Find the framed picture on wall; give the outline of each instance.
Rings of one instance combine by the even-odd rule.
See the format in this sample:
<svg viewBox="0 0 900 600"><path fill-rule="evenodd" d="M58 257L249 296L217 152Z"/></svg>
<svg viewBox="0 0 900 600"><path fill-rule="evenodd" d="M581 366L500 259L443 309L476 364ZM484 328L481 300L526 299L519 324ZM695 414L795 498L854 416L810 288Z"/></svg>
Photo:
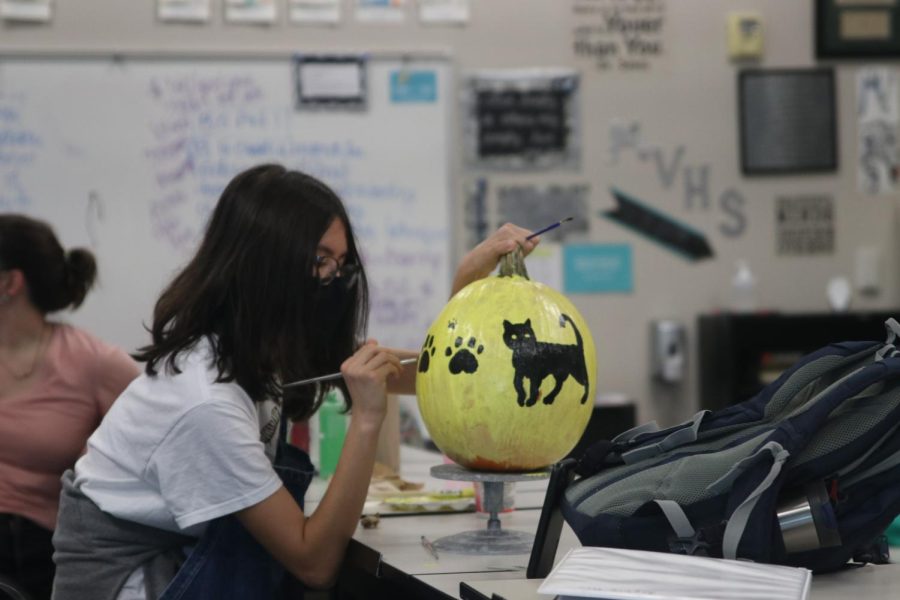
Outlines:
<svg viewBox="0 0 900 600"><path fill-rule="evenodd" d="M857 58L900 57L900 0L815 0L816 55L820 58Z"/></svg>
<svg viewBox="0 0 900 600"><path fill-rule="evenodd" d="M366 56L362 55L345 56L341 55L297 55L293 60L296 96L296 107L300 109L321 108L330 109L365 109L367 102Z"/></svg>
<svg viewBox="0 0 900 600"><path fill-rule="evenodd" d="M838 165L835 85L833 68L811 69L746 69L739 73L738 85L741 169L745 175L787 174L836 171Z"/></svg>

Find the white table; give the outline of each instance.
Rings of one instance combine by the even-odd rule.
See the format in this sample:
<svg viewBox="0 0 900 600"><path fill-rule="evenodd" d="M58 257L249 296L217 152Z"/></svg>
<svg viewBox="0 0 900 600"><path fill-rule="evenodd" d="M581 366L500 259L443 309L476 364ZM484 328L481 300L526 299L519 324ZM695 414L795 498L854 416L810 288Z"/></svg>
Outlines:
<svg viewBox="0 0 900 600"><path fill-rule="evenodd" d="M485 556L439 552L436 560L420 544L420 535L432 540L461 531L486 528L487 519L475 513L406 516L382 518L377 529L359 529L350 543L341 576L343 588L347 584L357 587L347 595L354 597L369 598L362 590L378 581L390 587L391 593L376 597L423 598L454 599L459 597L460 581L514 579L524 580L530 554ZM539 509L518 509L500 516L504 529L513 529L535 533L540 513ZM564 526L557 556L578 545L577 539L569 526ZM367 577L370 583L360 584Z"/></svg>
<svg viewBox="0 0 900 600"><path fill-rule="evenodd" d="M437 561L421 546L420 539L422 535L432 541L444 536L464 531L485 529L487 525L486 517L475 512L441 515L424 515L382 518L377 529L359 529L354 536L355 541L379 553L382 561L412 576L440 573L464 573L510 571L521 572L523 577L528 564L529 554L486 556L439 552ZM525 509L501 514L502 528L535 533L540 513L538 509ZM568 526L564 526L559 546L564 551L579 545L576 537Z"/></svg>
<svg viewBox="0 0 900 600"><path fill-rule="evenodd" d="M529 558L528 554L497 556L476 556L440 552L437 561L421 546L420 535L432 540L463 531L487 528L486 514L469 513L383 514L377 529L357 529L349 548L342 577L351 579L357 587L357 597L437 598L443 600L460 598L460 584L465 583L471 590L470 598L489 598L494 594L510 600L547 598L536 594L542 580L526 580L525 574ZM810 600L844 600L848 598L863 600L883 600L900 598L900 563L865 567L813 577ZM502 527L535 533L548 480L516 484L516 510L501 515ZM424 482L427 490L443 489L447 482L430 477L430 467L443 462L440 454L403 446L401 450L402 475L406 480ZM564 523L556 557L560 558L570 549L580 545L570 527ZM308 509L312 510L327 487L327 482L315 482L308 493ZM367 594L368 586L385 585L379 594Z"/></svg>
<svg viewBox="0 0 900 600"><path fill-rule="evenodd" d="M440 552L436 561L421 544L421 535L432 541L439 538L465 531L487 529L487 514L473 512L453 513L423 513L393 512L382 507L379 525L372 529L358 528L348 549L339 587L352 586L349 594L364 597L368 586L391 585L399 586L396 597L458 598L459 581L467 577L482 576L494 578L508 576L524 578L529 558L529 554L491 556L469 555ZM547 479L516 483L514 511L500 514L502 528L535 533L546 490ZM425 490L445 490L450 482L430 477L430 468L443 463L441 454L410 447L401 446L401 474L406 481L425 483ZM307 512L312 513L328 487L326 482L318 480L311 485L306 498ZM560 546L567 548L578 543L573 533L568 527ZM439 578L437 582L425 579L433 576Z"/></svg>
<svg viewBox="0 0 900 600"><path fill-rule="evenodd" d="M900 563L887 565L869 565L855 569L814 576L809 596L810 600L896 600L900 595ZM494 594L507 600L550 600L551 596L541 596L536 592L542 580L515 579L502 577L492 578L476 577L462 580L470 590L465 595L451 596L471 600L491 600Z"/></svg>

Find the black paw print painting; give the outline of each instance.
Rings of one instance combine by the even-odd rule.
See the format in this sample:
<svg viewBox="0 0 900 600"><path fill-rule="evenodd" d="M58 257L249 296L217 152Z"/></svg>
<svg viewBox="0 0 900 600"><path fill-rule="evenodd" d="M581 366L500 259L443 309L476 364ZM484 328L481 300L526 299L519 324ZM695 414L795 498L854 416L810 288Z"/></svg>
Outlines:
<svg viewBox="0 0 900 600"><path fill-rule="evenodd" d="M426 338L418 363L418 372L425 373L429 370L431 359L435 354L434 341L434 336L429 334Z"/></svg>
<svg viewBox="0 0 900 600"><path fill-rule="evenodd" d="M446 357L451 357L448 366L451 374L467 373L471 374L477 371L479 364L477 358L484 350L483 345L477 343L475 337L470 337L463 347L463 337L456 337L453 348L448 346L445 351Z"/></svg>

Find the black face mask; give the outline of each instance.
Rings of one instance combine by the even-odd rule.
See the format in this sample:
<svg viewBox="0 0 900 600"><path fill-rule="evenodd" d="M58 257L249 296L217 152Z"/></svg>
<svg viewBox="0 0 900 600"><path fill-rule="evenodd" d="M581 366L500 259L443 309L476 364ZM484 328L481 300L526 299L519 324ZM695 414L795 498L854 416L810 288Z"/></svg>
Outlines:
<svg viewBox="0 0 900 600"><path fill-rule="evenodd" d="M318 285L315 291L310 316L310 332L319 339L314 341L320 343L328 343L338 331L340 326L349 315L349 310L353 299L353 295L343 277L337 277L327 285Z"/></svg>

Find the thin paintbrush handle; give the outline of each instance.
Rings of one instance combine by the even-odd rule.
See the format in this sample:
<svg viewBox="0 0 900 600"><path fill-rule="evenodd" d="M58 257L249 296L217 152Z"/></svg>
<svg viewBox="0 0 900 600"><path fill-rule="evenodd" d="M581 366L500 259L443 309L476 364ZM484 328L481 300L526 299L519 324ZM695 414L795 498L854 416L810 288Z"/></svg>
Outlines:
<svg viewBox="0 0 900 600"><path fill-rule="evenodd" d="M308 384L338 379L342 377L342 373L338 372L330 374L311 378L292 382L282 385L282 389L296 387ZM401 365L408 365L417 362L418 358L416 357L412 357L399 360Z"/></svg>
<svg viewBox="0 0 900 600"><path fill-rule="evenodd" d="M547 226L541 229L530 234L526 238L527 241L537 236L547 232L558 227L564 223L573 220L573 217L567 217L567 218Z"/></svg>

